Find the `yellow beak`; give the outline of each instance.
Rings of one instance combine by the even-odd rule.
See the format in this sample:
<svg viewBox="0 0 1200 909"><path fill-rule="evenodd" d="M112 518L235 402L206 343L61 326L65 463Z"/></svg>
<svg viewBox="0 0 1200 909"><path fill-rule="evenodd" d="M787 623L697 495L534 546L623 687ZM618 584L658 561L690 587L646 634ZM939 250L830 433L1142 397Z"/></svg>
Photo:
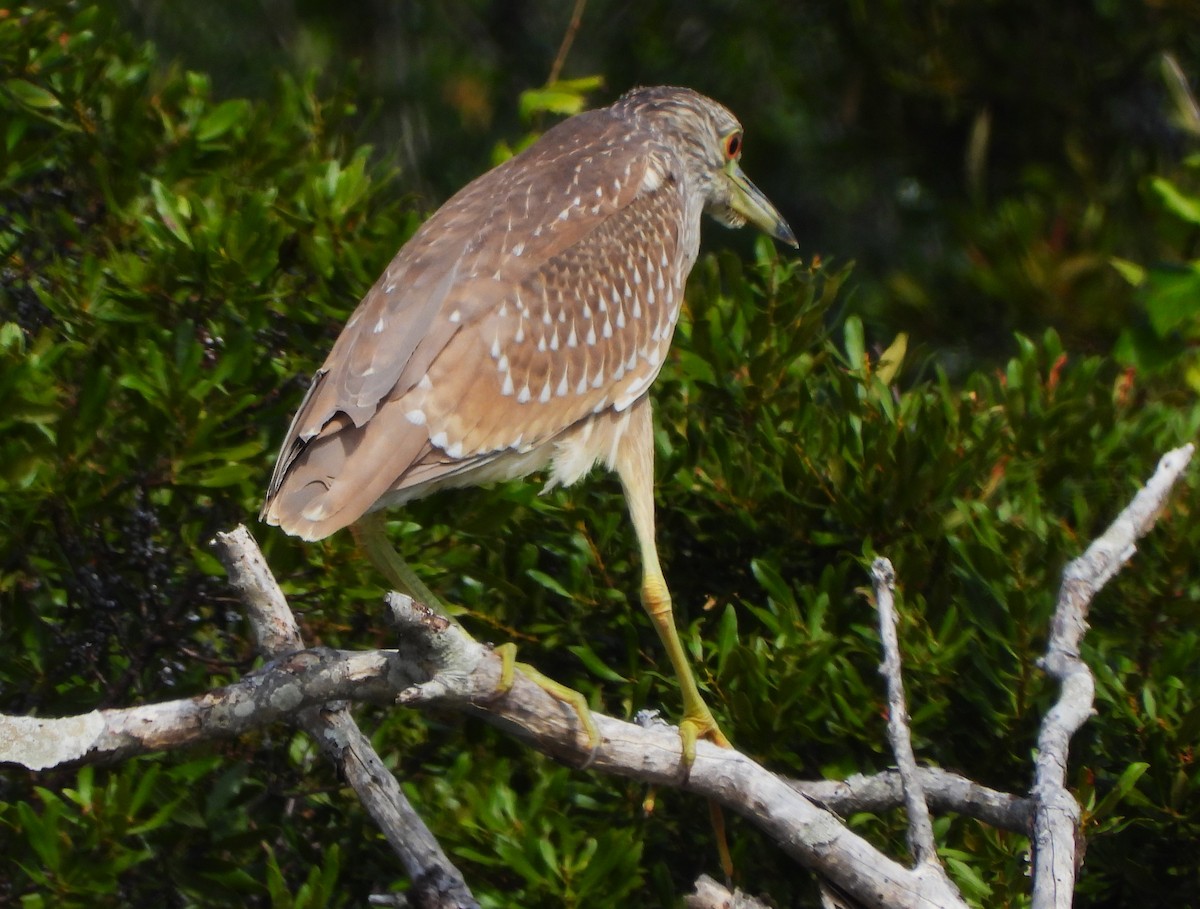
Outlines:
<svg viewBox="0 0 1200 909"><path fill-rule="evenodd" d="M733 186L731 206L740 215L769 235L798 249L798 243L790 227L779 212L743 172L736 160L732 160L727 163L725 170Z"/></svg>

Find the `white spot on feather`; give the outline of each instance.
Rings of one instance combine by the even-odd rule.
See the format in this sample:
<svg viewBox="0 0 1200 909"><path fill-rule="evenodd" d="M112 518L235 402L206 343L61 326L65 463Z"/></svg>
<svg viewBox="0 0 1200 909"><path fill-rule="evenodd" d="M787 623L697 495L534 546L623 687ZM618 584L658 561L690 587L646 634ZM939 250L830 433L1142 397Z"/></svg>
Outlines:
<svg viewBox="0 0 1200 909"><path fill-rule="evenodd" d="M320 504L306 508L300 515L306 520L313 522L318 522L324 520L327 516L329 512L326 504Z"/></svg>
<svg viewBox="0 0 1200 909"><path fill-rule="evenodd" d="M430 438L430 444L436 447L444 450L448 443L448 439L447 435L444 431L437 433Z"/></svg>
<svg viewBox="0 0 1200 909"><path fill-rule="evenodd" d="M655 169L651 167L646 169L643 175L641 186L643 190L648 192L656 190L662 184L662 175Z"/></svg>
<svg viewBox="0 0 1200 909"><path fill-rule="evenodd" d="M502 395L507 396L512 396L514 392L514 387L511 372L506 372L505 375L501 391Z"/></svg>
<svg viewBox="0 0 1200 909"><path fill-rule="evenodd" d="M426 424L426 416L423 410L417 408L407 412L405 416L408 421L414 425L420 426Z"/></svg>
<svg viewBox="0 0 1200 909"><path fill-rule="evenodd" d="M385 320L381 315L373 327L372 332L375 334L381 334L385 327Z"/></svg>
<svg viewBox="0 0 1200 909"><path fill-rule="evenodd" d="M528 384L526 384L517 396L517 401L522 404L527 403L531 397L531 393Z"/></svg>
<svg viewBox="0 0 1200 909"><path fill-rule="evenodd" d="M431 390L433 386L428 374L424 374L419 381L417 386L420 390L425 391Z"/></svg>
<svg viewBox="0 0 1200 909"><path fill-rule="evenodd" d="M514 245L511 251L514 256L521 256L524 250L525 246L524 242L519 242Z"/></svg>
<svg viewBox="0 0 1200 909"><path fill-rule="evenodd" d="M456 309L450 313L448 317L448 321L452 323L459 323L461 320L461 314L460 310Z"/></svg>

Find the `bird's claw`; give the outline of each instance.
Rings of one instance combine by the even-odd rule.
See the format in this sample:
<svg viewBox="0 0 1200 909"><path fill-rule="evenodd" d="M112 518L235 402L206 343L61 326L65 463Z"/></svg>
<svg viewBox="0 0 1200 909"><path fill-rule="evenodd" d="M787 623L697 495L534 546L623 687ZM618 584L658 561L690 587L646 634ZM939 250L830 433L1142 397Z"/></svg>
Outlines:
<svg viewBox="0 0 1200 909"><path fill-rule="evenodd" d="M583 694L546 676L529 664L516 662L516 644L508 643L494 647L494 652L502 658L501 673L496 688L496 696L502 696L512 689L517 671L544 690L552 697L573 709L586 735L589 752L580 769L587 769L594 761L603 742L589 706Z"/></svg>

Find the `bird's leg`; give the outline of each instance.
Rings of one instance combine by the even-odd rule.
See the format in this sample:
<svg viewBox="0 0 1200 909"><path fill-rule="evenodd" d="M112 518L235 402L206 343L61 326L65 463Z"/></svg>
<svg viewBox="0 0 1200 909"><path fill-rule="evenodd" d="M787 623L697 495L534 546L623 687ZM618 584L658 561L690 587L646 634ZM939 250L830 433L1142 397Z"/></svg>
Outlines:
<svg viewBox="0 0 1200 909"><path fill-rule="evenodd" d="M689 767L695 761L695 742L701 737L723 747L730 747L730 742L721 731L701 696L674 621L670 596L659 562L656 544L653 493L653 439L651 410L648 399L642 399L631 408L630 422L618 446L615 468L620 478L638 540L643 566L642 601L668 654L680 684L683 702L683 718L680 724L684 764Z"/></svg>
<svg viewBox="0 0 1200 909"><path fill-rule="evenodd" d="M653 425L649 398L644 398L632 405L629 424L618 445L615 467L622 484L641 553L643 565L642 601L667 651L679 681L683 700L683 719L679 724L684 768L690 768L694 762L697 738L706 739L722 747L731 747L701 696L674 621L670 596L659 562L655 540L653 488ZM719 803L709 800L710 816L717 843L719 858L727 880L732 876L733 864L727 841L723 814Z"/></svg>
<svg viewBox="0 0 1200 909"><path fill-rule="evenodd" d="M350 527L357 544L366 554L373 565L395 589L407 594L417 601L425 605L441 616L454 621L451 612L418 576L409 564L400 556L386 535L385 522L382 512L377 511L363 516Z"/></svg>
<svg viewBox="0 0 1200 909"><path fill-rule="evenodd" d="M364 516L350 526L356 542L376 568L390 584L459 626L463 633L470 637L453 616L454 611L446 606L424 583L395 549L386 535L385 520L381 512L375 512ZM513 685L515 672L519 671L557 700L566 704L574 710L587 736L590 754L584 766L590 764L601 743L601 738L588 704L583 694L544 675L528 664L516 661L516 645L509 643L495 647L494 651L501 659L501 674L496 690L498 696L506 694Z"/></svg>

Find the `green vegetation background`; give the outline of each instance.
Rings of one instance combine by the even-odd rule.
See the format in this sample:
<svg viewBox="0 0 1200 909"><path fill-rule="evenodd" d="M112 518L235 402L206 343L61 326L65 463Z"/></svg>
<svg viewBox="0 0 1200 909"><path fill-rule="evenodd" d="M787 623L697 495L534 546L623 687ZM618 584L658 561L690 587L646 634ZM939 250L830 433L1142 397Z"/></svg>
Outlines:
<svg viewBox="0 0 1200 909"><path fill-rule="evenodd" d="M730 103L747 126L746 168L795 226L804 256L710 228L671 359L658 383L660 544L684 633L715 711L739 747L788 774L840 776L888 767L873 615L863 596L866 563L886 553L900 572L908 682L918 756L997 787L1025 789L1036 727L1053 693L1035 668L1061 569L1114 516L1165 449L1196 438L1200 293L1200 124L1185 82L1200 75L1200 13L1186 2L777 4L595 1L587 6L565 75L605 74L594 104L635 83L687 83ZM253 523L275 450L309 376L364 289L436 203L578 95L521 95L545 82L570 12L558 3L119 4L54 3L0 10L0 711L48 716L190 695L241 676L256 663L238 609L206 544L216 531L251 522L313 643L385 647L377 581L344 537L306 546ZM104 768L36 775L0 769L0 904L39 906L362 906L369 892L407 885L377 833L305 739L282 727L220 746ZM474 721L362 709L362 721L486 906L668 906L716 863L703 804L662 791L647 816L644 788L555 767ZM1127 570L1097 602L1085 655L1097 674L1097 716L1076 742L1071 780L1088 810L1080 906L1200 905L1200 814L1195 478ZM517 641L524 658L618 716L678 701L673 681L636 600L639 567L616 481L604 476L542 498L535 482L439 497L397 513L393 535L435 590L472 610L471 627L485 639ZM950 873L978 906L1024 906L1027 842L951 816L937 823ZM731 834L740 880L786 905L816 905L811 880L736 820ZM901 856L903 819L862 815L850 824ZM878 359L900 331L910 339L902 371Z"/></svg>

